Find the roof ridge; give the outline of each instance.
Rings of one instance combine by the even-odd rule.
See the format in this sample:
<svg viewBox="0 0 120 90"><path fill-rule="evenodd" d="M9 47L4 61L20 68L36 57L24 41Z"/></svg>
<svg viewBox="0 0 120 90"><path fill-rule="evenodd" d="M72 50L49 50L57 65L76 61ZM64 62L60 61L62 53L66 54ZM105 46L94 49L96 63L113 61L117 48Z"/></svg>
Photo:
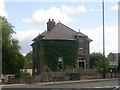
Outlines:
<svg viewBox="0 0 120 90"><path fill-rule="evenodd" d="M66 27L73 31L77 34L77 31L76 31L71 28L60 22L56 24L61 24Z"/></svg>
<svg viewBox="0 0 120 90"><path fill-rule="evenodd" d="M76 33L79 34L79 33L83 35L89 37L87 35L81 32Z"/></svg>
<svg viewBox="0 0 120 90"><path fill-rule="evenodd" d="M89 37L87 35L82 33L83 32L78 32L71 28L67 26L60 22L56 24L58 24L60 23L61 24L75 32L77 34L79 33L84 34L82 35Z"/></svg>

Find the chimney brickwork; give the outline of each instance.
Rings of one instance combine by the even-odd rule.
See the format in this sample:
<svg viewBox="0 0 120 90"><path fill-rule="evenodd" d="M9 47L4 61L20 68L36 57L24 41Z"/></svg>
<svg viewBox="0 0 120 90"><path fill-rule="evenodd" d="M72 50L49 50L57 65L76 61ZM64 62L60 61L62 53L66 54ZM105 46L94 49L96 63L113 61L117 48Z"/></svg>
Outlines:
<svg viewBox="0 0 120 90"><path fill-rule="evenodd" d="M55 22L53 18L52 21L50 18L49 21L47 23L47 31L49 31L55 26Z"/></svg>

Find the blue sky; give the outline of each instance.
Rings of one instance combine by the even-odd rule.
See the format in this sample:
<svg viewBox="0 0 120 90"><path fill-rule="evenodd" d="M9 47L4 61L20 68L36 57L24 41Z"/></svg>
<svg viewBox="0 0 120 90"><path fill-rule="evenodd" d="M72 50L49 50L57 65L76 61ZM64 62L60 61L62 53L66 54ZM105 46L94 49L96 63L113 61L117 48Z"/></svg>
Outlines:
<svg viewBox="0 0 120 90"><path fill-rule="evenodd" d="M31 49L30 45L32 42L31 40L38 35L38 34L43 32L46 28L46 23L49 18L51 18L55 19L56 23L60 21L62 23L68 26L77 31L78 31L78 29L92 39L93 39L93 42L91 42L91 47L90 51L93 52L102 52L102 7L102 3L100 2L6 2L2 0L3 7L1 8L3 11L0 15L5 16L6 16L9 22L14 26L15 26L14 31L18 32L17 33L16 35L12 35L20 41L21 49L21 53L25 54L26 53L30 51ZM118 26L118 8L117 6L118 2L105 2L105 22L106 44L106 54L108 54L110 52L117 52L118 48L117 49L118 45L117 39L118 40L117 36Z"/></svg>
<svg viewBox="0 0 120 90"><path fill-rule="evenodd" d="M102 4L101 2L73 2L75 3L69 2L70 3L66 2L62 3L63 2L47 2L49 3L45 2L8 2L4 5L6 5L6 9L9 14L8 16L8 20L15 25L16 29L18 26L18 28L25 29L32 28L36 28L36 26L23 23L22 20L23 18L27 18L32 16L33 13L37 10L42 9L46 10L53 6L55 6L57 8L61 8L62 5L78 7L79 6L84 5L87 11L86 13L82 13L70 14L68 16L72 17L73 22L71 23L66 23L69 25L74 28L91 28L102 25L102 12L100 12ZM117 2L108 2L106 3L105 4L105 23L109 25L117 25L118 21L117 23L118 18L117 14L118 12L114 10L109 9L113 6L117 5ZM94 9L97 11L92 11L90 10ZM26 26L24 27L23 27L24 24ZM21 27L20 25L21 25L23 26Z"/></svg>

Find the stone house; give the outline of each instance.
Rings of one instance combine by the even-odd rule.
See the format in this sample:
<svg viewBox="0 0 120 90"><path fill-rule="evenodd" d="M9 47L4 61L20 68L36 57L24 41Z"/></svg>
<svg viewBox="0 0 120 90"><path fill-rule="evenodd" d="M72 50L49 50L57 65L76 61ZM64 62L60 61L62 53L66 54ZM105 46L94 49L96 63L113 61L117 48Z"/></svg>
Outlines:
<svg viewBox="0 0 120 90"><path fill-rule="evenodd" d="M72 50L77 52L77 57L76 58L74 58L74 63L75 65L74 65L74 68L80 68L80 67L84 69L89 69L90 66L89 66L89 63L90 63L89 50L90 50L90 46L89 45L92 40L90 38L88 38L88 36L82 33L80 31L78 32L70 28L71 28L61 23L61 22L58 23L57 24L55 22L54 19L51 20L50 18L49 21L47 22L47 31L44 31L42 34L40 34L38 36L33 39L33 43L31 45L33 50L33 68L32 69L33 69L33 75L34 75L36 74L39 75L41 72L45 70L45 60L44 61L45 49L46 47L43 47L44 44L43 44L43 41L51 41L51 44L52 42L59 42L60 41L61 43L67 43L68 42L69 43L69 42L77 41L78 42L78 47L77 50ZM64 53L64 51L63 52L61 51L60 52L62 52L62 54L60 56L57 56L58 54L55 54L56 56L55 58L57 61L55 61L53 62L54 63L53 66L55 66L56 64L61 65L61 69L63 69L65 67L65 63L64 62L66 62L66 61L64 61L65 59L64 58L68 57L69 59L67 59L67 62L69 62L70 63L69 59L71 59L72 58L72 56L74 53L71 53L71 55L65 57L64 56L66 53ZM53 58L53 56L49 57L48 59L51 59L51 62L52 62L52 59L51 58ZM69 47L70 44L65 46L65 48ZM49 51L49 45L47 45L48 51ZM55 51L52 52L52 55L54 55L54 53ZM48 64L47 66L49 66L50 62ZM69 53L70 49L69 49L68 53ZM71 58L69 58L69 56L71 56ZM59 52L58 50L56 53ZM71 47L71 49L74 49ZM56 68L56 67L53 67L53 68ZM58 62L57 64L56 62ZM69 64L67 64L69 66ZM50 52L49 53L50 54ZM59 45L58 45L59 46ZM54 48L54 47L53 47ZM52 63L51 63L52 64Z"/></svg>

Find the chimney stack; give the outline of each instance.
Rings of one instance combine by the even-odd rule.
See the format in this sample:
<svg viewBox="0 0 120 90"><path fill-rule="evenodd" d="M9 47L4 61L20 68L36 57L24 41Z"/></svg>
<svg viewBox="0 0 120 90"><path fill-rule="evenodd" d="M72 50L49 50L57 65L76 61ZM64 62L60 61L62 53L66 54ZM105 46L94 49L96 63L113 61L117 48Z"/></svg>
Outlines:
<svg viewBox="0 0 120 90"><path fill-rule="evenodd" d="M49 19L49 21L47 23L47 31L50 31L55 25L54 19L53 18L51 22L51 19Z"/></svg>

